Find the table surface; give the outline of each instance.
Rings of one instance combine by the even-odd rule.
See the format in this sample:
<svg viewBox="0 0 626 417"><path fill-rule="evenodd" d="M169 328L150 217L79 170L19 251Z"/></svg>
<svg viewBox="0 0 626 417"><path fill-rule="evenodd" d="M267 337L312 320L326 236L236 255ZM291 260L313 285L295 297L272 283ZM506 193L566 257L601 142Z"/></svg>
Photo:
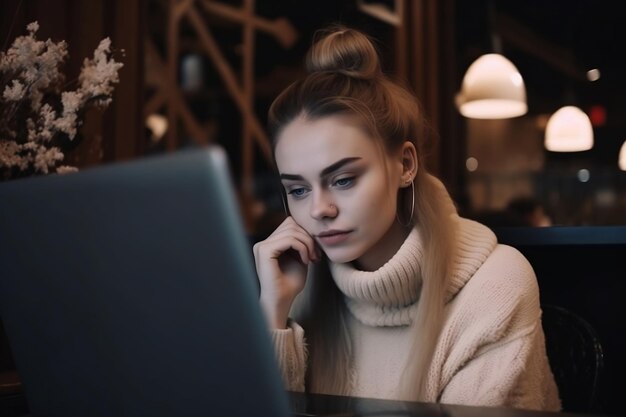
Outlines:
<svg viewBox="0 0 626 417"><path fill-rule="evenodd" d="M423 417L554 417L581 417L583 414L549 412L524 410L500 407L482 407L440 404L381 400L376 399L300 393L289 392L292 409L296 416L303 417L313 416L342 417L376 417L380 416L391 417L400 416ZM592 417L591 413L584 416Z"/></svg>
<svg viewBox="0 0 626 417"><path fill-rule="evenodd" d="M499 407L481 407L383 400L375 399L289 392L289 397L295 417L428 417L579 417L583 416L592 417L607 417L599 415L548 412L524 410ZM25 399L19 393L0 397L0 415L4 417L30 417Z"/></svg>

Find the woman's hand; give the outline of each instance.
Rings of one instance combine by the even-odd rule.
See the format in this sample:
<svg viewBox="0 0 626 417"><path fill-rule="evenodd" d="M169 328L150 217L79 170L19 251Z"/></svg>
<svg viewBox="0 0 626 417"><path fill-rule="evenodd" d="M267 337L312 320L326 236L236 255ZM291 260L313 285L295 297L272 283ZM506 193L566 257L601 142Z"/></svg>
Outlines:
<svg viewBox="0 0 626 417"><path fill-rule="evenodd" d="M287 217L268 238L255 244L253 248L257 274L260 281L261 291L260 302L270 324L276 328L286 328L289 311L295 298L304 289L308 267L313 262L317 261L321 256L313 238L300 226L291 217Z"/></svg>

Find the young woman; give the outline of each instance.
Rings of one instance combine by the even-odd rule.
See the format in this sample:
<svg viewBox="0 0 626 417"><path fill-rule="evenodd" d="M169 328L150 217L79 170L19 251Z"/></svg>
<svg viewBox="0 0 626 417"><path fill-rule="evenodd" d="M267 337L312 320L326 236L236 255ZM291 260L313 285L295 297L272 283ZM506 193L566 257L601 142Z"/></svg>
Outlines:
<svg viewBox="0 0 626 417"><path fill-rule="evenodd" d="M272 328L276 352L288 390L379 398L554 410L560 409L557 390L546 356L536 278L527 260L513 248L498 244L495 235L484 225L459 217L443 184L425 170L422 138L416 136L420 114L415 96L383 75L375 48L365 34L352 29L337 27L328 30L312 47L307 58L308 76L288 87L273 103L268 114L276 163L286 195L289 215L267 239L254 245L254 255L261 286L261 304Z"/></svg>

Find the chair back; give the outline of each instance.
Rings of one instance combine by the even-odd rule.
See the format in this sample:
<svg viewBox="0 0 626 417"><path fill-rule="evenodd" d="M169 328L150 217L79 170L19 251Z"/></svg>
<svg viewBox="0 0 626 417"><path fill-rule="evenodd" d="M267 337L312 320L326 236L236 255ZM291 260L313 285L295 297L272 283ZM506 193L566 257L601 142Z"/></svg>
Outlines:
<svg viewBox="0 0 626 417"><path fill-rule="evenodd" d="M563 411L570 412L587 413L600 411L600 393L601 377L603 369L603 352L601 343L595 330L584 318L570 310L556 305L542 305L543 314L542 323L545 335L548 359L558 387L562 403Z"/></svg>

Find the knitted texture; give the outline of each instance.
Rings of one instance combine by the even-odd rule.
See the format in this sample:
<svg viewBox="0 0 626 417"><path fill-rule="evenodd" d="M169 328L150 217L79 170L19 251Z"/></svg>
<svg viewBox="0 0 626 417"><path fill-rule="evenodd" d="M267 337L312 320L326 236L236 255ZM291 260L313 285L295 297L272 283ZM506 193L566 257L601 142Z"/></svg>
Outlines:
<svg viewBox="0 0 626 417"><path fill-rule="evenodd" d="M289 319L287 329L274 329L271 333L271 335L283 381L287 390L294 391L303 392L305 388L305 378L307 363L307 353L304 338L304 330L296 323Z"/></svg>
<svg viewBox="0 0 626 417"><path fill-rule="evenodd" d="M358 271L349 264L339 264L331 263L331 271L336 284L345 296L347 305L352 314L363 323L374 326L399 326L411 324L414 317L422 281L420 266L423 252L418 228L414 228L397 252L388 262L376 271ZM447 300L451 299L464 285L484 262L497 244L496 236L486 227L476 222L465 219L459 219L459 224L457 256L450 285L447 291Z"/></svg>
<svg viewBox="0 0 626 417"><path fill-rule="evenodd" d="M471 405L504 406L558 411L560 405L555 383L548 364L541 325L538 287L534 273L528 261L514 248L497 244L495 236L487 227L475 222L459 218L457 256L448 290L444 324L428 372L426 391L428 401ZM396 254L376 272L357 271L348 264L331 264L330 268L336 285L344 295L349 310L348 325L354 353L354 375L351 395L376 398L401 399L399 385L408 360L415 332L412 319L418 302L421 285L421 265L424 261L419 229L412 231ZM293 321L288 330L274 331L275 343L281 366L289 387L302 388L306 369L306 354L303 330Z"/></svg>

